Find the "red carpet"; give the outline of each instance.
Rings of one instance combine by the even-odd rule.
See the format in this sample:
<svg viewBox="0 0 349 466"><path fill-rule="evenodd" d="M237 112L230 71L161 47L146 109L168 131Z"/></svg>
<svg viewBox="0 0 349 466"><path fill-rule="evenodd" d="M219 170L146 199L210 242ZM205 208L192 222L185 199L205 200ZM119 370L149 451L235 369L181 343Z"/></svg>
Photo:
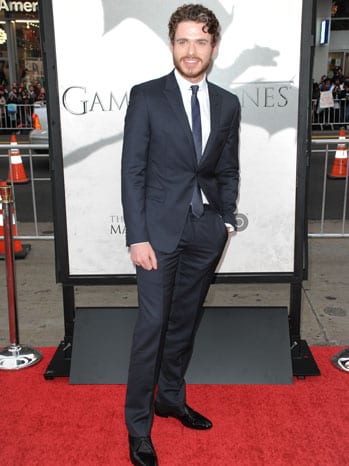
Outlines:
<svg viewBox="0 0 349 466"><path fill-rule="evenodd" d="M332 347L315 348L311 349L323 375L319 377L309 377L305 380L295 380L293 385L273 386L237 386L209 385L188 387L188 402L213 420L215 426L208 432L197 432L188 430L172 419L155 418L152 436L158 454L160 466L236 466L285 466L343 466L349 464L349 374L332 366L330 358L340 350ZM123 407L125 386L102 386L70 385L67 378L44 381L43 373L55 349L43 349L44 360L35 366L15 372L0 371L1 402L0 413L1 442L0 447L0 466L13 466L128 465L127 433L123 421Z"/></svg>

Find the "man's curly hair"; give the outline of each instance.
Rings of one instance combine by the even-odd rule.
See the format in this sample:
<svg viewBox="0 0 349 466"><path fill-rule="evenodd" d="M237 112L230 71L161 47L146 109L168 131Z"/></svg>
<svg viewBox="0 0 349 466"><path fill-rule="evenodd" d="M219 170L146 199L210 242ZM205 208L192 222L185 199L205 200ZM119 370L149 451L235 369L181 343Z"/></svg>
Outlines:
<svg viewBox="0 0 349 466"><path fill-rule="evenodd" d="M213 12L207 8L199 4L187 4L180 7L171 15L170 20L168 25L169 31L169 37L172 44L174 43L174 39L177 27L180 22L187 21L192 21L203 24L202 30L212 35L212 45L214 46L218 42L220 34L220 26L219 22Z"/></svg>

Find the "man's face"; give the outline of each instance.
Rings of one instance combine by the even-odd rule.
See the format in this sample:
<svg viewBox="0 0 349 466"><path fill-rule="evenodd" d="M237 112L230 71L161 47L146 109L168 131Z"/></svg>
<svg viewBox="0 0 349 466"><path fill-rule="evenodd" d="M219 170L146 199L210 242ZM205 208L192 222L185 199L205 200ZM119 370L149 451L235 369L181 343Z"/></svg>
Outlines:
<svg viewBox="0 0 349 466"><path fill-rule="evenodd" d="M210 64L212 56L216 49L212 44L212 38L211 34L202 31L203 23L199 23L191 21L186 21L178 24L174 39L174 43L170 45L173 56L173 61L176 68L183 77L193 83L198 82L202 80Z"/></svg>

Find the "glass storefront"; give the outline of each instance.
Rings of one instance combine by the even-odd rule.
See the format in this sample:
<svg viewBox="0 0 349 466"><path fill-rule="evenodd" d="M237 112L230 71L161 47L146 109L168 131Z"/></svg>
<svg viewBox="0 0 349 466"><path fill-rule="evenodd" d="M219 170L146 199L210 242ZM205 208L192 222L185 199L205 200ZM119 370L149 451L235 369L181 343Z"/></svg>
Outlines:
<svg viewBox="0 0 349 466"><path fill-rule="evenodd" d="M342 31L346 31L346 35L342 37L346 37L346 40L342 40L340 50L333 49L328 56L328 68L327 73L329 77L332 77L336 69L342 68L344 76L349 77L349 43L348 39L349 35L349 0L332 0L331 21L331 32L335 32L340 31L343 35Z"/></svg>
<svg viewBox="0 0 349 466"><path fill-rule="evenodd" d="M20 1L13 2L4 0L0 0L0 85L12 86L13 82L20 83L24 82L27 87L36 82L44 86L44 71L41 47L40 34L40 27L38 9L38 2Z"/></svg>
<svg viewBox="0 0 349 466"><path fill-rule="evenodd" d="M349 4L348 0L333 0L332 3L331 20L332 18L331 25L331 30L349 30Z"/></svg>
<svg viewBox="0 0 349 466"><path fill-rule="evenodd" d="M339 67L342 68L344 76L349 77L349 52L345 51L330 51L328 57L328 67L327 72L328 76L334 75L333 74L333 70L334 70Z"/></svg>

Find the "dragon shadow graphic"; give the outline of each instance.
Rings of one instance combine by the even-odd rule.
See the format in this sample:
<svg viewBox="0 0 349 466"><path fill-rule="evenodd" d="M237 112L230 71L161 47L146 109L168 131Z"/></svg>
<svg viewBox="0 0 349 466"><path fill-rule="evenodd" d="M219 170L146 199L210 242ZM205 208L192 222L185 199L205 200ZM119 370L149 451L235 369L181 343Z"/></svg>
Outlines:
<svg viewBox="0 0 349 466"><path fill-rule="evenodd" d="M251 67L257 66L270 67L277 67L275 58L280 55L279 51L266 47L256 45L252 48L243 50L230 67L222 69L213 64L209 74L209 80L229 90L231 85L235 84L233 92L237 94L242 104L242 122L252 125L262 127L271 135L286 128L296 127L294 115L297 108L298 90L293 84L292 80L285 82L274 82L266 83L262 77L252 83L235 83L235 80ZM127 19L133 18L138 20L149 27L164 43L168 44L167 20L180 4L177 0L153 0L147 5L143 4L138 0L101 0L104 18L104 35L111 31ZM66 167L73 165L80 162L98 150L122 140L123 132L113 136L85 146L66 154L64 158ZM207 6L214 11L221 24L222 37L225 31L234 21L234 8L230 14L223 7L219 0L212 0L207 2ZM274 98L267 94L274 87L279 89L282 104L276 103L269 113L268 117L261 117L261 111L272 104ZM286 105L287 111L283 110ZM165 18L161 22L160 18Z"/></svg>

